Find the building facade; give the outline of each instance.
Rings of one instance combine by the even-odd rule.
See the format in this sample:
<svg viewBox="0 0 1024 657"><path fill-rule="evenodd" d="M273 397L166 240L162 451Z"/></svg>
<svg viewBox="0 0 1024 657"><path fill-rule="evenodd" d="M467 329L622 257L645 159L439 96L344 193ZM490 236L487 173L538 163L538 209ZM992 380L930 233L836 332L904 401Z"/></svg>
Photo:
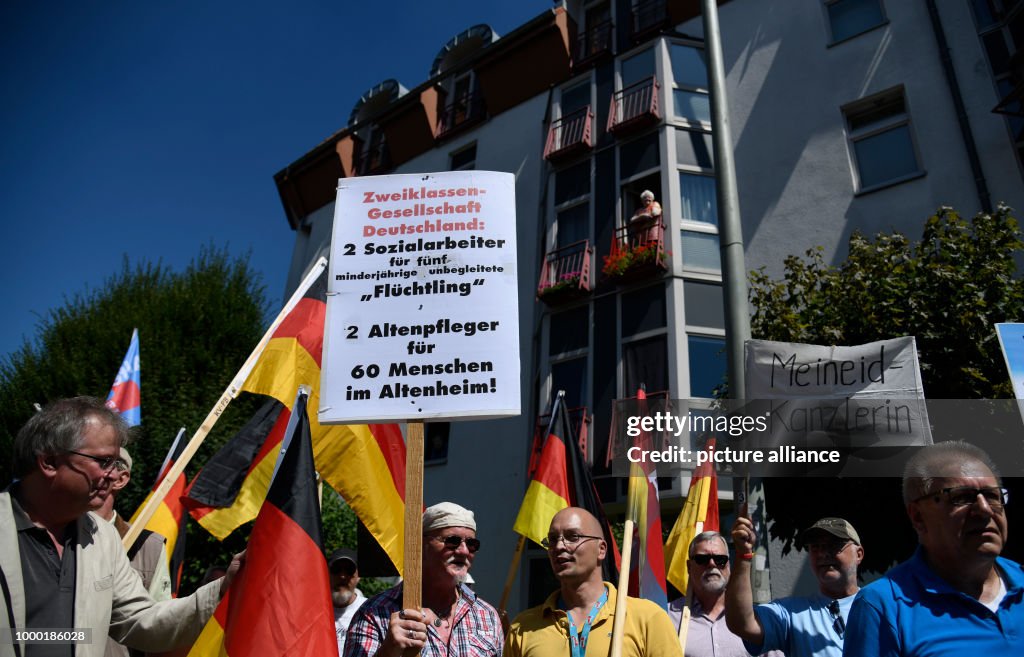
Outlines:
<svg viewBox="0 0 1024 657"><path fill-rule="evenodd" d="M410 90L390 78L358 97L347 125L274 177L296 240L288 286L294 288L308 265L329 248L337 180L351 176L475 169L515 173L523 416L496 421L427 424L426 503L446 498L475 509L486 544L473 569L479 592L497 601L516 540L511 526L526 488L532 441L557 391L564 390L609 513L622 513L626 483L610 475L607 456L614 401L634 396L639 388L671 398L708 398L725 377L725 332L710 102L699 3L691 0L572 0L556 6L501 38L483 24L454 36L439 50L428 79ZM924 219L944 204L968 215L1004 202L1019 208L1024 201L1021 63L1016 43L1024 36L1024 2L1005 0L801 0L784 3L732 0L719 7L747 267L779 274L785 257L822 245L828 260L842 259L850 233L901 230L916 239ZM552 586L544 552L528 550L508 608L513 612L544 597ZM673 522L689 481L663 479L664 524ZM773 574L773 593L780 596L807 584L797 580L800 564L791 559ZM728 479L721 482L723 523L731 511ZM644 191L652 192L662 214L644 210Z"/></svg>

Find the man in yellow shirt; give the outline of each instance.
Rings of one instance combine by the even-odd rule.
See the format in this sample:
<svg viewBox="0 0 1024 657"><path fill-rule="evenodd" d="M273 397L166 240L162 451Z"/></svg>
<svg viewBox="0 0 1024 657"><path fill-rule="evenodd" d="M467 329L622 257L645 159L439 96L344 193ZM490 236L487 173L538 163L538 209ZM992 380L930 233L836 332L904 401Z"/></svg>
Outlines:
<svg viewBox="0 0 1024 657"><path fill-rule="evenodd" d="M584 509L571 507L558 512L552 520L545 544L553 571L560 583L560 589L552 593L542 605L526 610L514 620L504 646L503 657L565 657L567 650L572 657L609 655L617 592L612 584L602 580L601 564L607 552L599 521ZM622 657L682 657L679 641L666 611L649 600L627 598Z"/></svg>

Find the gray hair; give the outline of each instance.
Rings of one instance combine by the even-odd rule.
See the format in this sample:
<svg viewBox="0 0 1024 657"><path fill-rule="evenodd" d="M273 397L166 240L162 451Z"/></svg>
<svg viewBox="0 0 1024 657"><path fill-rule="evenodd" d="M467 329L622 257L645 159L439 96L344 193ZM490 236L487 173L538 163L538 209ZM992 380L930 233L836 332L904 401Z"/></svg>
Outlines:
<svg viewBox="0 0 1024 657"><path fill-rule="evenodd" d="M935 479L948 476L948 467L959 463L970 462L980 463L988 468L1001 487L1002 481L994 462L984 450L966 441L958 440L937 443L922 448L909 459L904 468L902 482L903 501L905 505L933 492L932 487Z"/></svg>
<svg viewBox="0 0 1024 657"><path fill-rule="evenodd" d="M654 201L655 196L653 192L649 190L645 190L641 193L640 197L642 201L643 200L649 198Z"/></svg>
<svg viewBox="0 0 1024 657"><path fill-rule="evenodd" d="M14 468L16 476L23 477L35 469L37 456L59 454L81 447L87 422L93 419L114 429L119 447L127 443L130 429L121 416L105 406L104 402L96 398L84 396L54 401L32 416L19 431L14 441Z"/></svg>
<svg viewBox="0 0 1024 657"><path fill-rule="evenodd" d="M692 558L698 545L707 542L717 539L721 540L723 545L728 553L729 547L725 537L719 531L705 531L695 536L691 542L688 549L688 557Z"/></svg>

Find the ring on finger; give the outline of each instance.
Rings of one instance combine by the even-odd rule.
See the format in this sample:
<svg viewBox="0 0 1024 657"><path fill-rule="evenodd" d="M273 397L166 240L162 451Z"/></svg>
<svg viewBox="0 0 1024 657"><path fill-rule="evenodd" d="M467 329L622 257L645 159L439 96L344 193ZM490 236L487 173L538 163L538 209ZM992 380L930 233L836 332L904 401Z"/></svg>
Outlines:
<svg viewBox="0 0 1024 657"><path fill-rule="evenodd" d="M407 633L407 638L411 639L415 638L415 631L411 630L408 630Z"/></svg>

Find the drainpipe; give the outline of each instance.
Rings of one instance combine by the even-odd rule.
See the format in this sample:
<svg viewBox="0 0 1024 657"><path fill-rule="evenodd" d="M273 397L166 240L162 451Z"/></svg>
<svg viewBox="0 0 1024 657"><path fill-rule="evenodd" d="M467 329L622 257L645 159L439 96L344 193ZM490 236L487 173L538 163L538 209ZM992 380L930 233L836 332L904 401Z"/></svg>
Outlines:
<svg viewBox="0 0 1024 657"><path fill-rule="evenodd" d="M925 0L939 52L940 58L956 113L957 119L966 150L978 197L983 212L991 214L993 207L977 148L969 122L962 95L953 64L948 43L935 0Z"/></svg>

